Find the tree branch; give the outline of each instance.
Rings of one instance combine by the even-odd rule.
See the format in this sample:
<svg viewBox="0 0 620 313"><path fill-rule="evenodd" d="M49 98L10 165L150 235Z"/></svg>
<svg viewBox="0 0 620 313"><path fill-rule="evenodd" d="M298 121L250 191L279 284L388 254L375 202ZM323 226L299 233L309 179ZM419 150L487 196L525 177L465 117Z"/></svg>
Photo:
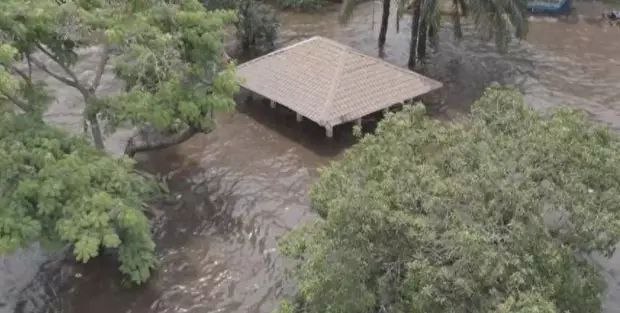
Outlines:
<svg viewBox="0 0 620 313"><path fill-rule="evenodd" d="M77 83L69 79L58 74L53 72L47 68L47 66L40 61L34 58L32 58L32 63L34 63L37 67L56 79L65 84L75 88L80 89L80 88Z"/></svg>
<svg viewBox="0 0 620 313"><path fill-rule="evenodd" d="M25 112L31 112L32 110L31 106L27 102L20 99L3 90L0 90L0 93L22 110ZM15 66L11 64L10 69L11 71L21 77L29 87L32 87L32 83L31 76L27 74Z"/></svg>
<svg viewBox="0 0 620 313"><path fill-rule="evenodd" d="M183 142L191 138L196 133L200 132L197 128L189 127L178 133L172 134L163 134L151 127L147 127L130 138L125 149L125 154L133 157L136 153L141 152L169 147Z"/></svg>
<svg viewBox="0 0 620 313"><path fill-rule="evenodd" d="M76 85L79 85L78 80L75 74L56 56L45 48L44 46L37 42L36 45L38 48L40 50L46 55L60 66L64 71L73 81Z"/></svg>
<svg viewBox="0 0 620 313"><path fill-rule="evenodd" d="M29 76L25 73L16 67L17 66L11 65L10 67L11 71L15 73L24 79L24 80L30 84L31 82L31 80Z"/></svg>
<svg viewBox="0 0 620 313"><path fill-rule="evenodd" d="M3 95L18 107L25 112L29 113L31 112L30 107L27 102L17 98L2 90L0 90L0 93Z"/></svg>
<svg viewBox="0 0 620 313"><path fill-rule="evenodd" d="M32 65L31 58L30 54L26 54L26 56L28 67L28 76L30 80L32 77Z"/></svg>
<svg viewBox="0 0 620 313"><path fill-rule="evenodd" d="M94 93L97 89L100 84L102 76L105 70L105 67L109 59L109 55L110 53L109 48L107 44L104 44L103 49L102 55L100 61L97 66L94 79L90 87L90 90Z"/></svg>

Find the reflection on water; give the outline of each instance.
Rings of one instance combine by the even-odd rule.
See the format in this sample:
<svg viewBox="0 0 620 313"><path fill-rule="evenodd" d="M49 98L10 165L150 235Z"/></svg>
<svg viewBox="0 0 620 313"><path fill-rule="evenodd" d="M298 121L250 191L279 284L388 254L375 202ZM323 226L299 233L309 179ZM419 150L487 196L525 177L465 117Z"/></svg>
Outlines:
<svg viewBox="0 0 620 313"><path fill-rule="evenodd" d="M324 130L308 122L296 123L292 115L281 108L274 112L266 105L256 102L240 106L239 112L220 116L217 130L210 134L197 136L180 146L139 156L140 164L149 171L168 177L173 199L154 206L157 213L156 235L162 266L146 286L134 290L123 287L113 261L103 258L84 266L73 266L68 262L62 262L60 274L65 282L57 295L47 289L43 291L44 296L36 296L37 283L23 297L22 311L38 311L45 307L40 299L56 299L66 312L271 312L281 296L292 293L292 287L285 278L283 261L276 252L276 240L298 224L313 217L308 204L308 188L317 175L317 168L338 157L352 141L348 125L336 129L336 138L331 141L324 139ZM493 82L514 84L523 90L529 102L540 108L568 105L583 109L595 118L620 130L620 28L614 28L586 16L596 16L600 13L593 3L578 5L578 11L587 15L559 19L533 18L528 40L520 43L514 42L508 55L499 55L491 44L479 40L471 28L461 42L454 42L449 26L441 30L439 50L432 53L422 72L445 83L445 88L429 98L435 115L449 118L466 111L469 104L479 96L484 87ZM376 40L380 12L378 2L361 5L352 21L346 26L339 25L336 18L337 6L319 14L281 13L282 29L278 45L285 45L317 34L335 39L371 55L377 55ZM398 34L391 23L384 57L394 64L405 66L408 52L408 22L405 16ZM607 298L607 312L620 312L620 290L615 270L620 264L620 256L609 260L600 260L606 267L604 273L611 284Z"/></svg>

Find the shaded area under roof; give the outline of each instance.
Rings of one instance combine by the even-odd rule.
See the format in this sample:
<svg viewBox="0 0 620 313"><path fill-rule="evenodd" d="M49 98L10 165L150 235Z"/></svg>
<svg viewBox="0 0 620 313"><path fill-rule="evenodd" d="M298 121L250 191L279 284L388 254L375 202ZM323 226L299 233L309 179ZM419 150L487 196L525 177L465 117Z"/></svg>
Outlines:
<svg viewBox="0 0 620 313"><path fill-rule="evenodd" d="M364 54L332 40L317 36L278 50L237 66L237 74L241 79L241 86L280 104L315 122L321 126L328 127L359 119L366 115L382 110L442 87L441 83L416 73Z"/></svg>

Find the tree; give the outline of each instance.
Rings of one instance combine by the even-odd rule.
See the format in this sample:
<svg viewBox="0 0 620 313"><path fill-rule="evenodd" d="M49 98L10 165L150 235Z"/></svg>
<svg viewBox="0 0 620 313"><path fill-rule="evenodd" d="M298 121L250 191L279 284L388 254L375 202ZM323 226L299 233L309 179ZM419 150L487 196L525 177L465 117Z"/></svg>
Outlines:
<svg viewBox="0 0 620 313"><path fill-rule="evenodd" d="M236 20L234 23L236 30L236 36L243 52L251 55L255 53L261 54L273 50L275 46L275 42L279 26L279 22L272 8L260 1L252 0L240 0L228 1L219 0L215 1L206 1L205 6L209 9L232 9L236 10Z"/></svg>
<svg viewBox="0 0 620 313"><path fill-rule="evenodd" d="M382 5L382 14L381 23L378 41L378 46L381 51L384 47L387 36L388 25L389 21L390 12L391 0L383 0ZM339 18L342 24L348 22L354 11L355 6L361 2L358 0L343 0L343 1Z"/></svg>
<svg viewBox="0 0 620 313"><path fill-rule="evenodd" d="M256 54L260 55L272 51L275 47L275 42L277 37L280 24L273 9L261 1L253 0L225 0L218 0L216 1L206 1L205 6L209 9L227 9L236 11L235 27L237 31L236 34L241 50L245 57L250 57Z"/></svg>
<svg viewBox="0 0 620 313"><path fill-rule="evenodd" d="M120 265L120 269L134 284L146 281L156 264L155 245L152 239L149 222L143 211L145 199L153 195L156 190L150 181L137 174L133 168L133 162L127 158L114 159L96 150L87 142L47 125L42 121L45 93L40 90L41 86L27 79L17 79L12 75L10 66L19 50L7 44L0 44L0 126L0 254L9 253L36 240L50 247L68 245L72 247L75 258L79 261L86 262L99 255L101 249L115 249Z"/></svg>
<svg viewBox="0 0 620 313"><path fill-rule="evenodd" d="M0 103L0 132L0 254L11 252L34 241L39 241L51 247L69 244L73 249L73 253L77 261L86 262L99 255L101 249L115 249L120 265L119 269L134 283L145 282L156 264L155 245L151 237L150 224L143 211L144 201L156 191L149 182L133 170L133 162L127 158L114 159L91 147L89 143L46 125L29 114L15 114Z"/></svg>
<svg viewBox="0 0 620 313"><path fill-rule="evenodd" d="M287 9L291 9L307 11L316 10L324 6L328 2L325 0L277 0L276 3L281 7Z"/></svg>
<svg viewBox="0 0 620 313"><path fill-rule="evenodd" d="M505 52L512 36L511 29L514 29L515 36L520 39L524 38L527 33L527 21L526 12L527 0L504 0L500 1L478 0L452 0L452 10L451 15L456 39L460 40L463 35L461 17L470 15L474 24L482 37L488 40L494 39L499 52ZM409 8L412 16L411 25L410 50L408 67L413 70L418 60L426 58L427 42L436 43L442 15L440 0L397 0L396 29L400 29L400 19ZM378 44L381 51L384 47L386 39L390 13L390 0L384 0ZM340 16L340 21L345 24L352 15L357 4L363 2L359 0L343 0Z"/></svg>
<svg viewBox="0 0 620 313"><path fill-rule="evenodd" d="M280 25L273 9L261 2L254 0L238 0L236 1L230 1L223 7L228 7L236 9L237 13L237 17L235 23L235 27L237 30L237 39L240 42L243 52L251 54L257 53L261 54L273 50L275 46L275 42L278 32L278 28Z"/></svg>
<svg viewBox="0 0 620 313"><path fill-rule="evenodd" d="M280 307L285 312L601 312L602 279L586 255L596 251L610 255L620 235L620 139L606 127L592 125L584 115L564 108L549 116L542 116L526 105L517 91L491 87L474 105L468 118L451 123L428 119L421 104L385 118L374 134L367 135L339 161L325 169L311 193L312 204L322 218L287 236L281 244L281 251L298 261L294 271L298 284L298 297Z"/></svg>
<svg viewBox="0 0 620 313"><path fill-rule="evenodd" d="M70 245L77 260L85 262L98 255L103 248L116 251L121 269L134 283L142 283L148 278L156 262L149 222L143 211L144 201L152 195L154 189L150 182L134 171L132 160L126 158L114 159L93 148L84 140L73 137L44 123L43 116L50 97L44 84L33 78L35 69L79 91L84 101L84 119L89 128L96 148L103 149L102 124L111 130L121 125L138 127L141 131L127 143L127 154L182 142L196 132L209 130L213 125L212 115L215 110L231 108L234 103L232 96L238 89L233 67L223 61L223 28L234 20L234 13L229 11L207 11L195 0L166 1L162 0L71 0L63 1L41 0L32 1L8 0L0 3L0 253L8 253L33 241ZM81 48L99 46L102 50L92 78L84 81L74 69ZM112 64L117 77L125 82L125 89L116 95L104 97L97 93L107 63Z"/></svg>
<svg viewBox="0 0 620 313"><path fill-rule="evenodd" d="M234 13L229 11L208 11L196 0L167 1L163 0L138 0L134 1L104 0L32 1L9 0L0 2L0 38L18 50L13 61L2 64L14 77L21 80L21 90L28 88L41 92L45 88L32 79L32 68L37 69L80 92L84 101L84 118L89 127L95 146L99 149L103 148L101 121L111 130L120 125L135 126L142 130L130 140L126 150L128 154L149 149L163 147L183 141L198 131L209 130L213 123L212 114L214 110L231 108L234 104L232 97L238 88L234 75L234 68L223 61L223 28L234 20ZM101 46L101 53L92 81L81 80L74 69L81 47ZM111 62L117 77L125 81L125 90L116 95L103 97L97 93L106 65ZM19 97L8 98L15 104L28 111L35 107L42 107L35 101L41 101L44 97L31 97L28 92L18 92ZM50 60L55 66L46 66Z"/></svg>
<svg viewBox="0 0 620 313"><path fill-rule="evenodd" d="M270 51L274 49L279 23L273 10L265 4L258 3L254 0L240 0L237 4L237 21L234 23L237 30L237 38L240 42L244 52L257 52L261 53Z"/></svg>
<svg viewBox="0 0 620 313"><path fill-rule="evenodd" d="M496 46L500 52L506 52L513 33L510 29L514 29L514 36L522 40L527 33L528 23L526 14L527 0L504 0L500 1L478 0L452 0L452 19L455 38L459 40L463 37L461 16L466 16L470 14L478 32L486 39L495 41ZM436 0L402 0L399 7L397 20L401 18L405 7L411 7L412 18L409 61L407 66L414 70L417 60L426 58L426 49L428 41L436 42L442 15L440 2Z"/></svg>

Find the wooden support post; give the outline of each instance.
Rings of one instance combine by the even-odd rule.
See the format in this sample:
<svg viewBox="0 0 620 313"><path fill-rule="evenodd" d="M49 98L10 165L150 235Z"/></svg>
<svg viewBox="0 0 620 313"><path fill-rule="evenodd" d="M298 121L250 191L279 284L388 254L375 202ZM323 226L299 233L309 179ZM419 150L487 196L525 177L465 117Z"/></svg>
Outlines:
<svg viewBox="0 0 620 313"><path fill-rule="evenodd" d="M270 107L273 109L277 108L276 107L276 102L272 100L270 100Z"/></svg>
<svg viewBox="0 0 620 313"><path fill-rule="evenodd" d="M297 113L296 114L296 121L298 122L302 122L303 118L303 116L301 114Z"/></svg>
<svg viewBox="0 0 620 313"><path fill-rule="evenodd" d="M252 102L254 102L255 96L254 98L254 94L253 92L249 92L249 95L248 96L247 101Z"/></svg>
<svg viewBox="0 0 620 313"><path fill-rule="evenodd" d="M325 126L326 132L326 136L329 138L333 138L333 127L331 126Z"/></svg>
<svg viewBox="0 0 620 313"><path fill-rule="evenodd" d="M362 118L358 118L360 119L356 119L355 123L356 125L357 126L361 128L362 126Z"/></svg>

